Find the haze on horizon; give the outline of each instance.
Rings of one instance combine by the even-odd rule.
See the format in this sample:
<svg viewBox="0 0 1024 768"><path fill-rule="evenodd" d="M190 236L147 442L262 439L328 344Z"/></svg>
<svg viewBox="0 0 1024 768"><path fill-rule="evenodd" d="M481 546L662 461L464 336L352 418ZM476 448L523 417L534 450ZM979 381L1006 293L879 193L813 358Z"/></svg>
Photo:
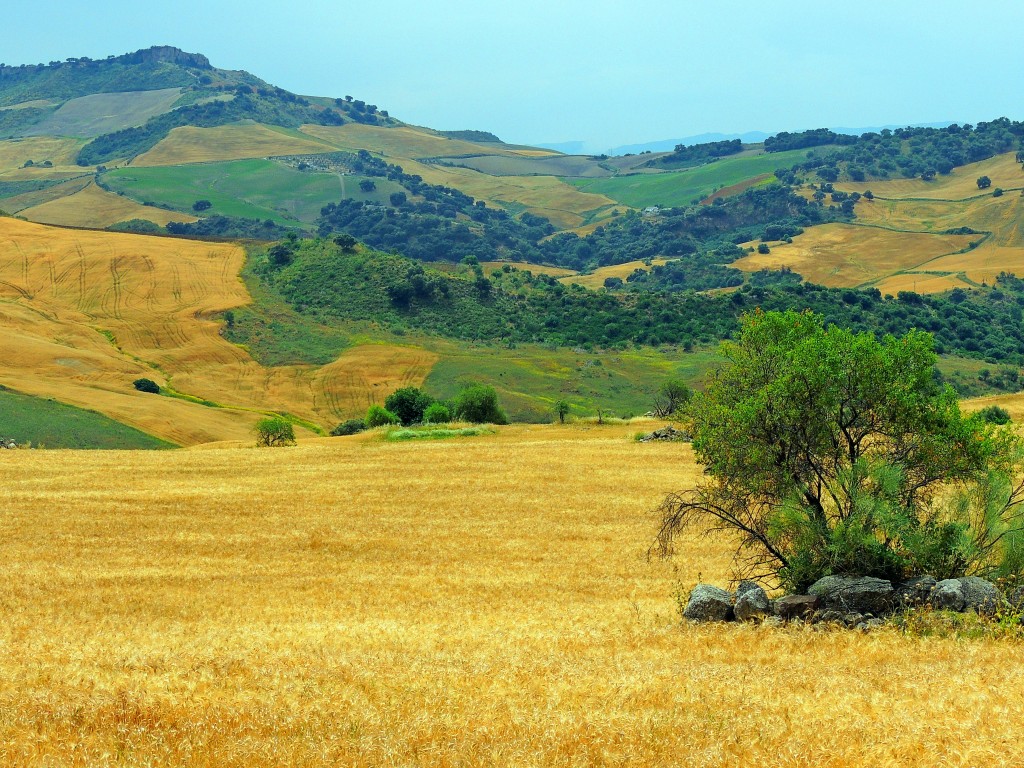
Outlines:
<svg viewBox="0 0 1024 768"><path fill-rule="evenodd" d="M101 9L82 0L59 0L44 4L19 4L5 11L5 26L17 33L6 38L0 59L9 64L36 63L81 56L101 58L163 43L207 55L216 67L246 70L288 90L307 95L352 96L372 102L404 121L434 128L487 130L510 142L530 144L583 141L586 152L711 132L733 133L958 121L971 123L1003 116L1021 119L1019 76L1024 69L1024 49L1019 40L1024 4L1007 0L969 6L950 0L826 4L802 0L772 4L752 0L691 6L662 0L489 3L452 0L436 3L384 0L365 2L314 0L295 5L256 1L201 2L182 0L158 15L151 6L120 0L104 2Z"/></svg>

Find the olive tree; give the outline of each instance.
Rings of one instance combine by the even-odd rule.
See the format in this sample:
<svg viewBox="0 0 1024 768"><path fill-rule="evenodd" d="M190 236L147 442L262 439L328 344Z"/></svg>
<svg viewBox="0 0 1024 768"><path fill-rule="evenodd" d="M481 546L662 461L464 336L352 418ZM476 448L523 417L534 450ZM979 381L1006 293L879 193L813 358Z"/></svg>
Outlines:
<svg viewBox="0 0 1024 768"><path fill-rule="evenodd" d="M257 445L261 447L281 447L296 444L293 425L283 417L268 417L257 422L254 428L257 440Z"/></svg>
<svg viewBox="0 0 1024 768"><path fill-rule="evenodd" d="M728 531L738 536L737 564L739 573L798 590L829 574L860 574L892 579L927 573L942 578L970 574L988 576L1018 573L1024 564L1024 487L1017 477L1021 462L1020 440L1008 430L962 414L952 388L938 386L932 372L936 358L930 334L914 331L900 338L858 334L824 323L818 315L792 312L747 314L735 341L722 344L726 363L710 377L704 393L696 394L688 410L695 457L706 469L698 487L667 497L656 547L667 554L677 531L692 524L706 531Z"/></svg>

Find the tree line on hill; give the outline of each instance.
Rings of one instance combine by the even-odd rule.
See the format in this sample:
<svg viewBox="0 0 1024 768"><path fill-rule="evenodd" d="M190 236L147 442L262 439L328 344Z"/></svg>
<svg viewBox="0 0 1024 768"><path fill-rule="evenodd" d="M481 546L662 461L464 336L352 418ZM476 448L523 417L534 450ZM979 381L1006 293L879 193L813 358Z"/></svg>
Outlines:
<svg viewBox="0 0 1024 768"><path fill-rule="evenodd" d="M341 238L304 240L293 238L272 247L253 250L256 274L267 286L300 313L326 325L347 320L373 321L393 330L410 329L462 340L615 348L631 345L677 345L687 348L728 338L737 330L739 316L752 310L811 310L825 317L825 322L860 332L901 335L916 327L934 335L936 352L988 361L1006 367L989 376L1010 390L1018 387L1014 366L1024 365L1024 281L1007 274L1000 275L993 289L955 290L943 295L923 295L903 290L895 297L884 296L876 289L837 289L802 283L793 272L765 272L752 275L749 283L730 295L707 295L694 292L647 291L623 292L595 291L506 265L488 275L472 256L455 272L441 272L402 256L372 251Z"/></svg>
<svg viewBox="0 0 1024 768"><path fill-rule="evenodd" d="M823 128L795 133L781 133L764 141L765 151L775 152L812 147L830 147L805 161L776 174L790 183L800 171L813 172L825 182L834 182L844 176L855 181L895 177L932 179L938 174L948 174L956 167L983 160L1019 147L1024 134L1024 123L1003 118L992 121L961 125L954 124L944 128L907 128L866 133L860 136L836 134Z"/></svg>

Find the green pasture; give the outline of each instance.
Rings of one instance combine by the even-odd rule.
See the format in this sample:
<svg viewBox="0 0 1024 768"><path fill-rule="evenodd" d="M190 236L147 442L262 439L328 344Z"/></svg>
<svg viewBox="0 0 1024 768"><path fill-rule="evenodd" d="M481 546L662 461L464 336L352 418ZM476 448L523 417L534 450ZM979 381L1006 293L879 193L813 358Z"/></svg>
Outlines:
<svg viewBox="0 0 1024 768"><path fill-rule="evenodd" d="M391 192L400 191L400 185L385 179L373 179L377 189L367 193L359 188L360 176L298 170L279 162L262 159L156 167L127 167L104 174L104 183L112 190L139 201L161 203L182 211L191 212L193 203L200 199L210 201L213 207L202 213L272 220L282 224L292 223L296 220L308 223L315 221L324 205L344 198L386 203Z"/></svg>
<svg viewBox="0 0 1024 768"><path fill-rule="evenodd" d="M37 448L113 449L163 449L175 447L169 443L95 412L78 408L47 399L21 394L0 387L0 437L14 439L20 446L28 443Z"/></svg>
<svg viewBox="0 0 1024 768"><path fill-rule="evenodd" d="M624 175L601 179L563 179L585 192L605 195L621 203L636 208L658 205L665 207L680 207L692 204L694 200L704 198L720 188L734 185L757 176L772 172L779 168L787 168L806 159L810 150L794 150L792 151L722 159L700 166L673 172ZM819 153L824 149L816 148Z"/></svg>

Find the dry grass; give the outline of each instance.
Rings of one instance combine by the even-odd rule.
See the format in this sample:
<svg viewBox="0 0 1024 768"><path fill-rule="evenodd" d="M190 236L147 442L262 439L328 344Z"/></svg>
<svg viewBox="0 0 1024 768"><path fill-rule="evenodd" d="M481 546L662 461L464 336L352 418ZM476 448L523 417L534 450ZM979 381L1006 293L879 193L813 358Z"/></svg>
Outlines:
<svg viewBox="0 0 1024 768"><path fill-rule="evenodd" d="M19 214L34 222L78 227L103 228L119 222L135 219L148 220L160 225L165 225L169 222L187 222L196 221L196 217L151 206L144 206L128 198L107 191L91 183L79 191L21 210Z"/></svg>
<svg viewBox="0 0 1024 768"><path fill-rule="evenodd" d="M284 130L258 124L234 124L208 128L202 128L187 126L176 128L152 149L135 159L133 166L157 166L266 157L279 155L330 152L334 148L324 142L291 134Z"/></svg>
<svg viewBox="0 0 1024 768"><path fill-rule="evenodd" d="M956 168L948 176L939 175L932 181L927 182L920 179L904 179L888 181L850 182L835 185L836 190L864 192L869 189L877 196L884 198L903 199L911 198L945 200L961 200L982 195L990 196L994 188L1017 189L1024 187L1024 175L1021 164L1015 161L1015 152L1009 152L986 160ZM984 175L990 176L993 185L987 190L979 190L976 179Z"/></svg>
<svg viewBox="0 0 1024 768"><path fill-rule="evenodd" d="M5 588L0 594L0 764L12 766L176 765L180 766L461 765L803 766L1014 765L1024 760L1024 648L992 641L914 640L895 634L679 626L673 595L675 582L726 581L728 559L725 541L685 540L677 560L679 573L641 556L655 528L651 510L666 492L694 481L696 470L684 445L637 445L626 438L630 427L515 427L486 438L409 445L354 438L314 441L289 450L215 449L167 454L14 452L3 457Z"/></svg>
<svg viewBox="0 0 1024 768"><path fill-rule="evenodd" d="M51 173L58 168L71 168L81 173L83 169L74 164L78 152L85 142L84 140L52 137L33 137L0 141L0 171L20 170L28 159L38 164L48 160L56 167L52 169L35 169L36 173L44 171Z"/></svg>
<svg viewBox="0 0 1024 768"><path fill-rule="evenodd" d="M355 347L325 367L301 366L264 367L219 335L220 324L211 316L250 301L238 274L245 254L238 247L165 238L60 229L0 218L0 328L0 385L93 409L160 437L182 444L249 438L251 426L264 410L284 411L330 428L342 418L364 411L368 400L380 402L397 387L422 384L437 356L415 348L384 346ZM143 376L226 407L217 408L135 392L130 382Z"/></svg>
<svg viewBox="0 0 1024 768"><path fill-rule="evenodd" d="M522 271L530 271L534 274L543 274L555 277L563 277L575 275L576 271L571 269L533 264L528 262L514 262L495 261L491 262L481 262L482 268L488 273L501 268L506 265Z"/></svg>
<svg viewBox="0 0 1024 768"><path fill-rule="evenodd" d="M826 224L808 229L791 243L773 243L769 254L752 254L730 265L748 272L787 266L799 273L808 281L827 286L853 286L874 282L897 272L917 267L937 257L963 248L978 236L948 235L890 231L871 227L841 224Z"/></svg>
<svg viewBox="0 0 1024 768"><path fill-rule="evenodd" d="M401 157L410 159L482 154L512 156L557 156L558 152L543 150L528 150L507 148L500 144L489 143L483 144L457 139L448 138L410 126L386 127L349 123L342 126L330 126L308 125L302 126L301 132L348 150L364 149L391 157Z"/></svg>
<svg viewBox="0 0 1024 768"><path fill-rule="evenodd" d="M604 280L611 277L617 277L624 280L638 269L649 271L653 265L662 265L668 262L668 258L656 258L651 260L651 267L643 261L635 261L598 268L588 274L575 275L561 278L559 282L578 284L593 290L604 287Z"/></svg>
<svg viewBox="0 0 1024 768"><path fill-rule="evenodd" d="M910 291L922 294L939 293L958 287L967 289L973 286L961 277L955 274L937 275L919 272L906 272L887 277L873 285L884 295L897 296L900 291Z"/></svg>

